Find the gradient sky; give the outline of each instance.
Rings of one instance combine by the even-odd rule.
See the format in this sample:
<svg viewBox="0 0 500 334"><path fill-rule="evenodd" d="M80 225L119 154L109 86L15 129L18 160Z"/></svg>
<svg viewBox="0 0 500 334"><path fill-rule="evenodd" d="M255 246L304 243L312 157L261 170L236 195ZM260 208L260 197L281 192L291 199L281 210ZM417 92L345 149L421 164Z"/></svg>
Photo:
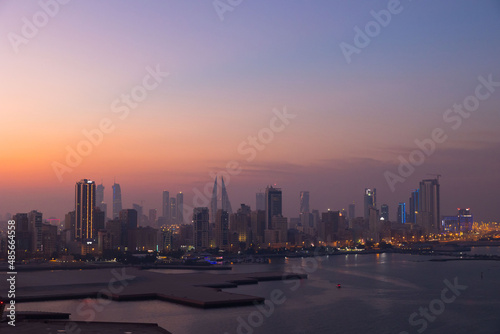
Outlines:
<svg viewBox="0 0 500 334"><path fill-rule="evenodd" d="M499 220L500 156L500 86L456 131L443 121L445 111L474 93L480 75L500 81L500 1L440 0L401 1L402 10L348 64L339 46L342 41L354 45L354 26L364 27L373 18L369 12L386 9L389 1L320 1L260 0L244 1L220 20L211 0L195 1L71 0L15 52L9 39L12 33L22 36L23 17L30 21L41 9L38 1L1 0L0 7L0 107L2 111L0 157L0 214L40 210L47 217L61 217L74 208L74 183L85 177L104 183L109 216L113 178L122 186L124 208L143 201L145 209L160 208L162 190L184 191L186 206L193 203L193 190L213 181L209 174L224 170L228 160L240 161L243 171L226 182L233 209L245 202L255 208L255 192L274 182L284 191L284 213L289 217L297 216L300 190L311 191L311 207L321 210L346 208L351 201L358 203L357 214L361 216L364 187L377 187L378 204L389 203L391 218L395 220L397 202L407 201L411 190L430 173L441 173L442 214L454 214L457 207L470 207L478 220ZM398 183L392 193L384 177L384 171L397 172L398 156L407 157L416 147L413 141L428 138L434 128L443 128L449 138L403 183ZM60 183L52 168L53 161L64 163L67 145L74 148L83 140L82 130L95 129L103 118L111 119L115 127ZM112 102L142 82L147 67L158 66L170 75L121 121L111 109ZM274 109L284 109L297 116L249 163L238 151L239 144L269 125Z"/></svg>

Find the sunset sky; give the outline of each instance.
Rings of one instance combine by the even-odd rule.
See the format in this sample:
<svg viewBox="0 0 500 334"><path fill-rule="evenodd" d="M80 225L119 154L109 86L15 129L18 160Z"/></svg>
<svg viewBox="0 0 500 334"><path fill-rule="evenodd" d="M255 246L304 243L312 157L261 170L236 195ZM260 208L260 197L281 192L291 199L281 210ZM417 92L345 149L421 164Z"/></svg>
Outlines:
<svg viewBox="0 0 500 334"><path fill-rule="evenodd" d="M362 30L374 19L372 12L384 11L392 1L359 1L248 0L223 13L221 20L212 0L188 1L74 0L55 8L55 0L30 1L4 0L0 2L0 107L2 112L0 157L0 214L37 210L57 218L74 209L74 183L84 177L103 183L110 216L113 178L121 184L124 208L143 201L145 210L161 207L161 191L185 192L184 205L193 206L194 191L214 182L209 173L224 171L229 161L237 161L242 171L225 182L234 209L244 202L255 208L255 193L274 183L283 189L285 216L297 217L300 190L310 190L311 207L320 210L346 208L354 200L358 216L362 214L362 196L365 187L376 187L378 204L389 204L391 219L396 219L397 202L406 201L421 180L440 173L442 214L455 215L457 207L470 207L477 220L498 221L500 217L498 190L500 186L500 83L455 130L444 118L446 111L475 93L481 77L500 82L500 1L428 0L402 1L388 23L370 38L369 44L352 55L349 64L340 47L342 42L355 46L355 26ZM435 128L441 128L448 138L403 182L397 183L392 192L383 173L388 171L398 174L399 155L407 159L417 147L414 141L428 139ZM53 169L54 163L66 164L67 147L74 149L86 139L82 132L97 129L104 118L110 120L112 128L81 162L58 177ZM296 115L253 159L241 152L249 138L269 127L277 110ZM155 68L168 73L122 120L115 111L123 94L131 94ZM40 3L50 3L53 17L43 14ZM44 26L28 29L34 22Z"/></svg>

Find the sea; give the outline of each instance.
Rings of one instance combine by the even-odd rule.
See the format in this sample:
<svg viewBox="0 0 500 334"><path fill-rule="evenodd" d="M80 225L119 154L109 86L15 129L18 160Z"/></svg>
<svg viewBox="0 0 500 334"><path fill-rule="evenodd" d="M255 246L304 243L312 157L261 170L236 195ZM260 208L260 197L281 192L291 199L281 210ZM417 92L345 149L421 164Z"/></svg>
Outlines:
<svg viewBox="0 0 500 334"><path fill-rule="evenodd" d="M95 321L156 323L173 334L205 333L222 334L235 334L271 333L275 334L344 333L395 333L399 334L418 333L500 333L500 261L480 261L460 260L455 257L431 256L387 253L379 254L355 254L300 258L272 259L270 264L233 264L233 273L271 272L282 271L308 274L308 279L264 282L224 290L230 292L265 297L266 303L258 305L213 309L201 309L160 301L111 302L95 313ZM77 311L83 300L67 300L18 304L18 311L37 311L70 312L72 320L88 320ZM470 254L500 255L500 247L473 247ZM154 270L167 274L194 272L187 270ZM214 275L228 273L225 271L212 271ZM450 261L435 261L444 259L455 259Z"/></svg>

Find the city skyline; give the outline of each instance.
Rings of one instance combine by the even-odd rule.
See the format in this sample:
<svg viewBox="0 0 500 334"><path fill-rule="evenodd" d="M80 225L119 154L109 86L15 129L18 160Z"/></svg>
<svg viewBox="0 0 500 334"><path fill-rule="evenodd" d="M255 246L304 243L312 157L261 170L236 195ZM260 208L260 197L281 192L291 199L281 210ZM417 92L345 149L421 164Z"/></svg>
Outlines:
<svg viewBox="0 0 500 334"><path fill-rule="evenodd" d="M184 204L193 206L194 189L203 190L217 172L224 177L234 208L243 202L253 207L255 193L270 183L283 188L283 211L288 217L296 214L297 193L306 189L311 193L311 207L345 209L353 200L363 211L361 192L365 187L377 188L380 203L389 203L393 220L398 202L407 201L409 192L431 174L441 174L442 215L452 214L457 207L472 207L477 220L497 221L500 211L493 195L500 185L500 140L497 133L500 98L498 63L500 19L500 6L494 0L475 3L466 1L402 2L396 13L362 48L356 27L362 30L389 6L387 1L351 4L327 1L303 3L253 1L234 8L221 20L211 2L152 2L147 5L138 2L112 0L105 3L73 2L60 6L58 13L32 37L14 48L10 35L22 36L24 21L42 10L38 2L3 1L0 7L0 28L7 36L1 42L0 69L5 78L0 84L4 122L2 154L0 190L1 213L25 212L35 209L61 219L72 202L70 188L83 177L105 182L108 217L114 208L109 196L113 178L122 185L124 208L143 200L146 208L162 209L158 194L165 189L184 190ZM419 160L423 153L425 160L403 175L398 170L402 161ZM392 188L384 175L388 171L400 177ZM239 174L226 178L227 164L237 167ZM344 45L355 46L359 51L346 57Z"/></svg>

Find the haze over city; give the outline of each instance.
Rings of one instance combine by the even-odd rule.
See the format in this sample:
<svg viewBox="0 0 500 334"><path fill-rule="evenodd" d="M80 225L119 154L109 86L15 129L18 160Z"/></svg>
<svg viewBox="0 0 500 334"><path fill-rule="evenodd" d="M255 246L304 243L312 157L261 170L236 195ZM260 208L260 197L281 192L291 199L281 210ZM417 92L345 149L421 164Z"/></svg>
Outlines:
<svg viewBox="0 0 500 334"><path fill-rule="evenodd" d="M440 173L442 214L454 214L457 207L470 207L477 221L497 221L500 214L496 193L500 183L500 144L498 133L500 92L498 87L455 129L444 118L445 112L474 93L482 78L500 83L498 67L500 7L497 1L468 2L464 1L401 1L398 13L361 49L347 57L339 46L342 42L355 46L355 28L374 20L371 11L387 9L387 2L348 3L334 2L246 1L219 17L211 2L135 1L76 1L67 3L32 37L14 47L11 32L22 37L23 19L41 10L37 2L4 1L0 5L0 30L6 33L0 41L0 69L3 78L0 87L3 114L2 131L0 197L2 214L40 210L45 216L61 218L74 207L74 184L85 177L105 185L105 201L111 203L111 186L114 179L121 184L125 208L143 201L145 209L160 208L162 190L185 192L184 202L192 206L194 190L213 182L212 174L225 171L227 162L236 160L243 171L226 182L234 208L243 203L255 207L255 193L273 183L283 188L283 212L288 218L297 216L300 190L311 191L311 207L320 210L345 208L354 201L360 210L365 187L377 187L378 204L389 203L391 219L395 219L397 202L407 201L411 190L417 188L419 181ZM383 173L388 171L398 174L399 156L408 159L412 151L419 148L414 141L428 139L435 128L442 128L447 137L404 182L397 183L393 193ZM66 164L67 152L86 139L82 131L98 129L103 118L110 118L113 128L72 170L62 174L62 183L54 170L54 162ZM275 110L285 110L295 117L247 162L250 155L241 153L240 145L270 126ZM124 118L112 106L124 107L122 96L133 91L151 71L168 72Z"/></svg>

